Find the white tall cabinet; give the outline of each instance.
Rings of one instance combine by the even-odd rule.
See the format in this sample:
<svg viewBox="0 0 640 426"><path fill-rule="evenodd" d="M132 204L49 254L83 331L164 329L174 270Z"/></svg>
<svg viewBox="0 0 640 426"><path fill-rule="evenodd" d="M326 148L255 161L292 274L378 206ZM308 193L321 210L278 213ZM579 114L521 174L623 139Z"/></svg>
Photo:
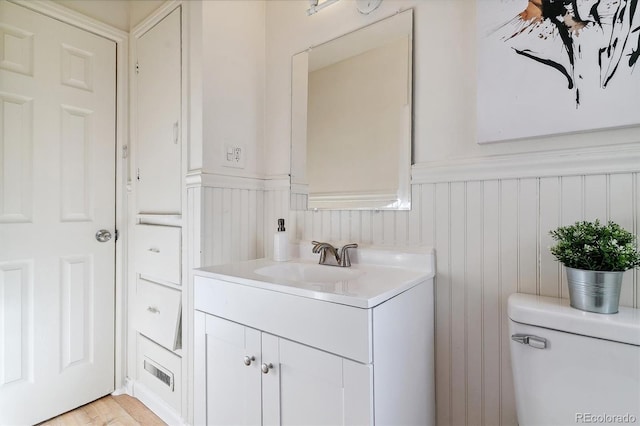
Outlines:
<svg viewBox="0 0 640 426"><path fill-rule="evenodd" d="M187 412L183 402L182 297L186 273L182 267L185 254L183 248L183 201L185 193L182 133L182 5L175 4L169 8L162 8L133 30L131 83L132 133L130 172L130 233L129 306L128 373L132 393L169 423L181 422Z"/></svg>

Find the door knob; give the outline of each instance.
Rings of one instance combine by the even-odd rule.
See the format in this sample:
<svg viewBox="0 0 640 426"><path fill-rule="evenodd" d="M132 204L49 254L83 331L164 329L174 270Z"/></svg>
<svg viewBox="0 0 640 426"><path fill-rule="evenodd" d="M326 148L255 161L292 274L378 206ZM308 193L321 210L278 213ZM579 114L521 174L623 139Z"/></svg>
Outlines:
<svg viewBox="0 0 640 426"><path fill-rule="evenodd" d="M268 374L269 370L274 368L272 363L264 363L261 365L261 369L264 374Z"/></svg>
<svg viewBox="0 0 640 426"><path fill-rule="evenodd" d="M105 242L109 241L112 237L112 235L109 231L105 229L100 229L102 230L97 231L95 235L96 240L100 242Z"/></svg>

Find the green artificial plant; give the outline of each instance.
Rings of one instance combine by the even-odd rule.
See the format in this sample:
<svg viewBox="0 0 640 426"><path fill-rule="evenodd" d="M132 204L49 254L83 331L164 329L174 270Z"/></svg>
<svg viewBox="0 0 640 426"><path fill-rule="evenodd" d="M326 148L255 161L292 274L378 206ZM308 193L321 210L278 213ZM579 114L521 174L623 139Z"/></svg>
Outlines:
<svg viewBox="0 0 640 426"><path fill-rule="evenodd" d="M605 226L596 220L593 222L581 221L569 226L560 227L549 232L557 244L550 248L552 254L565 266L576 269L600 271L623 271L640 266L640 254L636 248L634 235L610 220Z"/></svg>

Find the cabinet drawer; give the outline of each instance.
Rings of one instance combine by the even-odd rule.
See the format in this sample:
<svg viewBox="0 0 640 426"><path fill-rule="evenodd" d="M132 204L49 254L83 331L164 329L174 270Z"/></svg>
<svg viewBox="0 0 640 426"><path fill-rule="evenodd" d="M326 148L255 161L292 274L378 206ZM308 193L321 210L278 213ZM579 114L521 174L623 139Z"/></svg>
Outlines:
<svg viewBox="0 0 640 426"><path fill-rule="evenodd" d="M143 275L177 284L181 284L181 228L176 227L152 225L144 225L140 224L135 226L135 265L137 273Z"/></svg>
<svg viewBox="0 0 640 426"><path fill-rule="evenodd" d="M178 412L181 412L181 358L175 354L163 348L140 334L137 338L138 343L137 358L137 380L155 394L161 398Z"/></svg>
<svg viewBox="0 0 640 426"><path fill-rule="evenodd" d="M133 324L135 329L146 336L170 350L174 350L178 348L178 333L180 324L181 306L181 292L162 285L157 284L138 278L136 296L134 306Z"/></svg>
<svg viewBox="0 0 640 426"><path fill-rule="evenodd" d="M194 280L194 299L195 309L263 331L295 341L364 363L373 362L372 347L372 324L371 309L365 309L296 296L204 277L196 276Z"/></svg>

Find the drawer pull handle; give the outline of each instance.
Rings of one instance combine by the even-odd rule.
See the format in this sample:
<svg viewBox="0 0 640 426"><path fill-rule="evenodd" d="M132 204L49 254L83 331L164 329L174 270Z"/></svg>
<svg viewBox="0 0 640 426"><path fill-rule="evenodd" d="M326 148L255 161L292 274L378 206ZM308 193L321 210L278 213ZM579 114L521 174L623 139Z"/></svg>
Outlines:
<svg viewBox="0 0 640 426"><path fill-rule="evenodd" d="M153 306L149 306L148 308L147 306L147 311L154 314L159 314L160 312L160 311L157 307Z"/></svg>
<svg viewBox="0 0 640 426"><path fill-rule="evenodd" d="M157 248L149 248L148 251L155 253L160 253L160 250Z"/></svg>
<svg viewBox="0 0 640 426"><path fill-rule="evenodd" d="M250 366L253 360L254 362L255 360L255 356L245 356L244 359L244 363L246 366Z"/></svg>
<svg viewBox="0 0 640 426"><path fill-rule="evenodd" d="M263 363L261 367L261 369L264 374L268 374L269 370L274 368L272 367L274 367L272 363L266 364L267 363Z"/></svg>

